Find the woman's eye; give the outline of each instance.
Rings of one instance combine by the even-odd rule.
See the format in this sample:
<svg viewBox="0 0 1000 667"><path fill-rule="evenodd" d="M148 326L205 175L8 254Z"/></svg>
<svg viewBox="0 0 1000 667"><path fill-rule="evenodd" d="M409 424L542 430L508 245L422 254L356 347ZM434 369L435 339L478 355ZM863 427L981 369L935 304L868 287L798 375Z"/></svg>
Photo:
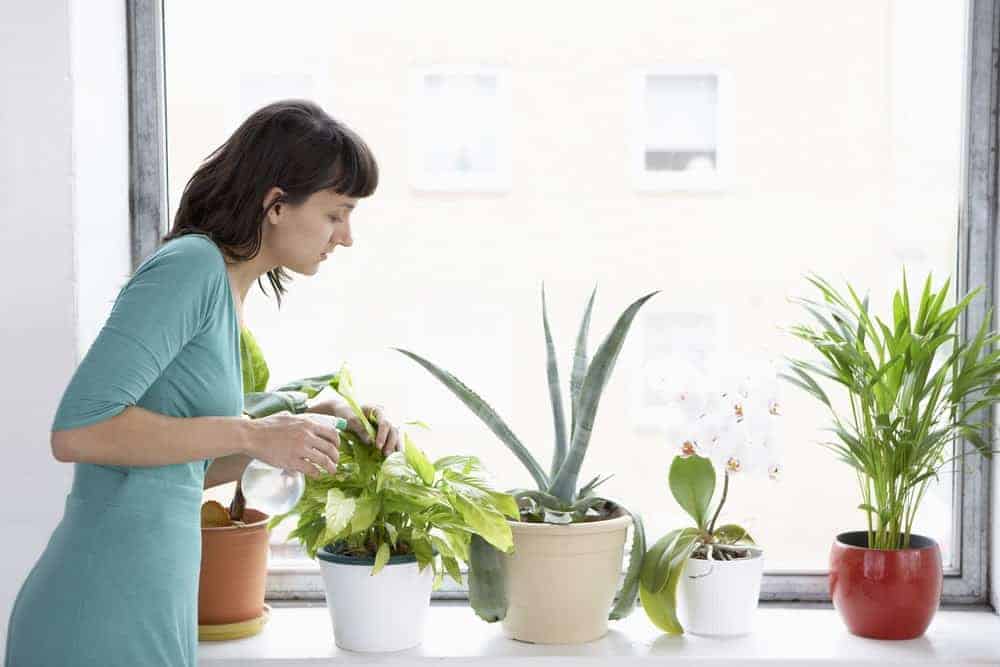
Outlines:
<svg viewBox="0 0 1000 667"><path fill-rule="evenodd" d="M334 223L340 223L341 221L338 217L334 216L329 216L330 221Z"/></svg>

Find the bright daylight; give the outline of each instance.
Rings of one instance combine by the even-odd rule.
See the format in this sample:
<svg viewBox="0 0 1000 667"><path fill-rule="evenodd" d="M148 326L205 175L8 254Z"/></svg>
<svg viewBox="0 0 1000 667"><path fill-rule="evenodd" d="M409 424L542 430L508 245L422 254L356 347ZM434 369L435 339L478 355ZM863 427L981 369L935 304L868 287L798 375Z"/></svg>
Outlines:
<svg viewBox="0 0 1000 667"><path fill-rule="evenodd" d="M1000 0L638 0L627 3L289 0L42 0L5 11L0 50L7 102L0 116L5 225L0 250L11 273L0 356L11 380L4 406L9 478L4 486L0 632L5 667L443 664L1000 664L1000 439L994 415L1000 396L997 250Z"/></svg>

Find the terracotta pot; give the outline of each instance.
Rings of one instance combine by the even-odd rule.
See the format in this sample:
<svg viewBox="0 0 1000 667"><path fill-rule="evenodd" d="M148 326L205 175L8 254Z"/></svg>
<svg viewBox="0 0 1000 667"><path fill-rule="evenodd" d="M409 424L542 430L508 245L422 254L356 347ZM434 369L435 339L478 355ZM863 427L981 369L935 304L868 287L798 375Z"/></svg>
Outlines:
<svg viewBox="0 0 1000 667"><path fill-rule="evenodd" d="M832 547L830 561L830 592L833 603L843 618L850 632L856 635L878 639L912 639L924 634L939 605L943 581L942 559L939 546L931 539L916 535L911 535L911 548L898 550L883 550L869 549L867 531L840 533Z"/></svg>
<svg viewBox="0 0 1000 667"><path fill-rule="evenodd" d="M248 507L244 512L245 526L236 526L213 528L202 528L202 550L199 595L199 625L214 625L241 622L256 618L263 613L269 544L269 539L267 527L268 515Z"/></svg>
<svg viewBox="0 0 1000 667"><path fill-rule="evenodd" d="M580 643L598 639L607 633L609 614L622 570L625 542L631 518L623 512L613 518L593 522L559 525L509 521L512 530L515 552L504 559L508 580L508 610L502 625L505 635L514 639L535 643Z"/></svg>

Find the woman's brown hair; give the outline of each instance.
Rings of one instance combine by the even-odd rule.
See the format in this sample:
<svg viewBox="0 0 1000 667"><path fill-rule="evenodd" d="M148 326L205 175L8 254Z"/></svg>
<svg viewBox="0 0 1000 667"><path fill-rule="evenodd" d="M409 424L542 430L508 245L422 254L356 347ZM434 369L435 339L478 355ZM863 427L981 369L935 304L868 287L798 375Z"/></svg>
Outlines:
<svg viewBox="0 0 1000 667"><path fill-rule="evenodd" d="M370 196L378 185L378 167L372 152L361 138L314 103L306 100L284 100L265 106L245 120L229 139L207 157L185 186L171 230L161 241L165 242L192 233L204 234L211 238L230 260L242 261L254 258L261 249L263 221L270 208L279 203L298 205L319 190L330 189L341 195L358 198ZM282 266L266 272L279 305L289 276ZM264 197L273 186L285 192L263 209ZM258 278L260 289L267 292Z"/></svg>

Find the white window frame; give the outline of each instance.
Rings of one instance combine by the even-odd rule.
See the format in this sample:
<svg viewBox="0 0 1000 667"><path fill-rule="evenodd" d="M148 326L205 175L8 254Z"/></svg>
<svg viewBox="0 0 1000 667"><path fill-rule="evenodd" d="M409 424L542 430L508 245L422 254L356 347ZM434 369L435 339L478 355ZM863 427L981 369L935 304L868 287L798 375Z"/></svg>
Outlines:
<svg viewBox="0 0 1000 667"><path fill-rule="evenodd" d="M447 193L452 192L469 192L500 193L509 191L511 187L511 99L510 76L507 68L484 65L460 65L439 64L412 68L409 77L409 171L411 188L418 191ZM435 174L426 171L422 162L424 141L428 139L421 120L420 106L424 93L424 80L428 75L447 76L492 76L496 82L496 102L498 110L498 118L496 156L496 171L491 174Z"/></svg>
<svg viewBox="0 0 1000 667"><path fill-rule="evenodd" d="M971 306L961 325L962 335L967 338L974 333L996 299L998 200L998 136L1000 80L995 53L1000 50L1000 0L970 0L968 28L961 199L956 221L959 251L956 260L960 291L983 284L984 292ZM129 53L130 167L131 230L135 266L152 250L166 227L165 91L164 80L162 0L127 0ZM984 605L988 597L991 462L973 453L970 443L961 443L967 453L965 468L956 475L953 529L956 567L945 573L942 601L946 604ZM827 575L819 571L765 573L761 599L789 601L829 601ZM317 565L283 566L269 572L268 599L323 600L324 594ZM435 595L444 598L466 598L466 592L449 584ZM729 85L720 77L720 110L727 109ZM720 71L714 68L653 68L642 72L684 71ZM665 185L656 189L692 189Z"/></svg>
<svg viewBox="0 0 1000 667"><path fill-rule="evenodd" d="M722 67L706 65L661 65L635 70L630 75L631 104L629 113L631 133L629 154L630 170L635 189L646 192L716 192L726 189L728 176L731 127L730 74ZM686 77L703 76L714 76L717 84L716 131L716 167L712 172L696 173L646 170L645 155L647 144L645 112L647 78L652 76Z"/></svg>

